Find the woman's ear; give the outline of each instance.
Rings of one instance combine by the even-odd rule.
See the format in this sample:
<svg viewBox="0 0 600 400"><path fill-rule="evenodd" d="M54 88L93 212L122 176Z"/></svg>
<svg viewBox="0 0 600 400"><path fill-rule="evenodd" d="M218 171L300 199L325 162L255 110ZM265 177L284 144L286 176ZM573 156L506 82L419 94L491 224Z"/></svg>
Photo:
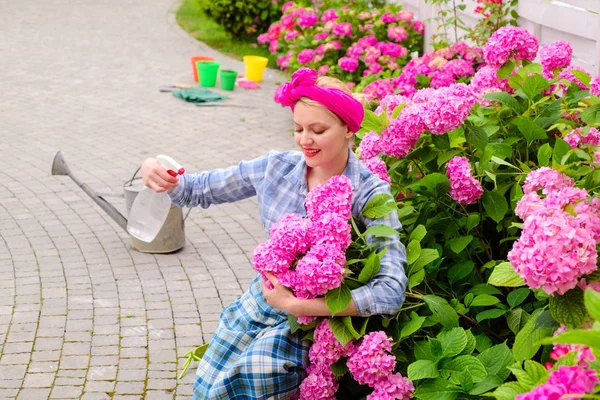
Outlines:
<svg viewBox="0 0 600 400"><path fill-rule="evenodd" d="M345 138L348 139L349 139L354 136L354 132L353 132L348 129L345 135Z"/></svg>

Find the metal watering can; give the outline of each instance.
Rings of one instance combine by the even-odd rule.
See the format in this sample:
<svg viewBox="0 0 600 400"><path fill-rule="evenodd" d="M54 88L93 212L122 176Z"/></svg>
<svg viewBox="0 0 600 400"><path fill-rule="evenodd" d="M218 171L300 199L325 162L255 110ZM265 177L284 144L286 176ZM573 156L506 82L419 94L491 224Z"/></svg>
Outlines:
<svg viewBox="0 0 600 400"><path fill-rule="evenodd" d="M146 243L131 236L131 241L132 247L138 251L146 253L168 253L176 251L184 247L185 243L184 219L181 207L172 205L164 225L159 232L156 238L152 242ZM51 175L68 176L87 194L123 229L127 232L127 219L111 204L86 184L82 182L72 173L63 156L60 150L55 155L52 165ZM124 195L114 195L126 198L125 199L128 214L136 197L139 192L144 186L140 178L136 178L139 167L131 179L124 183Z"/></svg>

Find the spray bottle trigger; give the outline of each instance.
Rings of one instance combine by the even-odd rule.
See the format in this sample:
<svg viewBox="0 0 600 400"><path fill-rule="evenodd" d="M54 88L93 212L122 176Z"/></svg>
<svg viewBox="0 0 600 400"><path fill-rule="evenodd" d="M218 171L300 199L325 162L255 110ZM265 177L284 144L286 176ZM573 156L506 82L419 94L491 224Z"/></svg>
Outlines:
<svg viewBox="0 0 600 400"><path fill-rule="evenodd" d="M178 174L176 174L178 173L170 169L166 171L168 172L167 173L173 177L177 177Z"/></svg>

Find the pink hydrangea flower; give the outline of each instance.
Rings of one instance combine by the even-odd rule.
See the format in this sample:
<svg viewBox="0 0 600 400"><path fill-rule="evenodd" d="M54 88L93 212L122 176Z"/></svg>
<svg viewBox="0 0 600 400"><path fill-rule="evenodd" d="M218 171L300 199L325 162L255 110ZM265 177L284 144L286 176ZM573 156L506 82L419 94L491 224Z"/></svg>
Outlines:
<svg viewBox="0 0 600 400"><path fill-rule="evenodd" d="M600 76L597 76L593 78L590 85L590 94L592 95L599 96L600 98Z"/></svg>
<svg viewBox="0 0 600 400"><path fill-rule="evenodd" d="M311 370L311 371L303 380L299 387L300 395L298 400L336 400L335 394L339 385L336 380L334 375L329 368L329 371L323 368L318 371Z"/></svg>
<svg viewBox="0 0 600 400"><path fill-rule="evenodd" d="M473 204L483 195L483 189L479 181L473 177L470 163L466 157L455 156L447 164L447 176L450 181L450 196L459 203L464 204Z"/></svg>
<svg viewBox="0 0 600 400"><path fill-rule="evenodd" d="M596 263L597 257L596 246L597 240L596 233L585 228L582 218L599 218L591 214L578 219L561 208L542 204L535 209L525 220L521 236L508 254L508 259L527 285L533 288L542 288L549 294L558 293L563 294L576 286L580 277L597 269Z"/></svg>
<svg viewBox="0 0 600 400"><path fill-rule="evenodd" d="M404 57L408 54L408 50L404 47L398 44L391 42L380 42L375 46L381 51L381 55L385 56L389 56L393 58L400 58Z"/></svg>
<svg viewBox="0 0 600 400"><path fill-rule="evenodd" d="M405 40L409 35L405 28L402 26L390 26L387 30L387 34L389 39L393 40L399 43Z"/></svg>
<svg viewBox="0 0 600 400"><path fill-rule="evenodd" d="M393 94L394 92L394 88L390 84L388 80L377 80L367 85L364 89L363 93L368 100L377 99L381 99Z"/></svg>
<svg viewBox="0 0 600 400"><path fill-rule="evenodd" d="M395 95L389 94L391 95L384 96L381 100L378 106L375 111L375 115L380 115L383 110L387 110L388 115L391 119L393 115L393 111L401 104L405 104L410 101L407 97L400 95Z"/></svg>
<svg viewBox="0 0 600 400"><path fill-rule="evenodd" d="M344 265L346 261L344 253L336 245L324 244L313 246L298 262L294 270L286 274L279 279L280 283L292 289L296 297L302 299L312 299L340 286L343 280ZM349 226L346 221L345 226Z"/></svg>
<svg viewBox="0 0 600 400"><path fill-rule="evenodd" d="M359 60L356 59L351 57L341 57L338 61L338 65L342 71L354 72L357 69L359 64Z"/></svg>
<svg viewBox="0 0 600 400"><path fill-rule="evenodd" d="M463 77L472 76L475 72L473 68L473 64L471 62L461 59L449 60L442 68L442 71L451 74L454 78L458 78Z"/></svg>
<svg viewBox="0 0 600 400"><path fill-rule="evenodd" d="M451 131L457 128L464 123L472 108L477 103L477 96L470 87L463 83L459 83L446 87L437 89L429 100L427 111L424 116L424 122L430 132L434 134L443 134Z"/></svg>
<svg viewBox="0 0 600 400"><path fill-rule="evenodd" d="M399 373L389 375L375 384L375 389L371 394L367 396L367 400L410 400L414 391L414 386L410 381Z"/></svg>
<svg viewBox="0 0 600 400"><path fill-rule="evenodd" d="M321 33L319 33L314 36L314 39L318 41L321 41L327 39L329 37L329 33L325 32Z"/></svg>
<svg viewBox="0 0 600 400"><path fill-rule="evenodd" d="M397 119L393 120L387 128L382 131L381 146L383 153L396 157L405 157L412 149L418 141L420 136L425 130L425 126L422 115L426 113L426 107L422 104L407 104L403 109Z"/></svg>
<svg viewBox="0 0 600 400"><path fill-rule="evenodd" d="M313 26L317 24L318 22L318 16L315 14L311 12L306 12L299 17L297 21L298 25L303 28L308 28Z"/></svg>
<svg viewBox="0 0 600 400"><path fill-rule="evenodd" d="M533 61L537 54L539 46L537 38L525 29L511 26L504 26L493 33L483 48L483 54L486 63L492 67L499 68L510 59L519 60L528 60Z"/></svg>
<svg viewBox="0 0 600 400"><path fill-rule="evenodd" d="M323 65L319 67L317 72L319 73L317 74L321 76L325 75L329 72L330 68L328 65Z"/></svg>
<svg viewBox="0 0 600 400"><path fill-rule="evenodd" d="M397 18L393 13L389 12L385 12L381 17L381 22L385 24L395 23L397 20Z"/></svg>
<svg viewBox="0 0 600 400"><path fill-rule="evenodd" d="M409 22L407 21L411 21L414 17L414 13L410 11L406 10L402 10L398 12L397 16L399 20Z"/></svg>
<svg viewBox="0 0 600 400"><path fill-rule="evenodd" d="M336 40L328 42L325 46L325 50L327 51L332 49L335 50L340 50L342 46L341 42Z"/></svg>
<svg viewBox="0 0 600 400"><path fill-rule="evenodd" d="M346 56L358 59L360 57L361 57L364 52L364 48L356 43L353 44L347 48L346 52Z"/></svg>
<svg viewBox="0 0 600 400"><path fill-rule="evenodd" d="M547 382L534 388L533 390L527 393L516 395L516 400L576 400L582 396L564 396L567 395L581 395L587 393L593 393L595 387L599 382L597 371L585 369L579 366L562 366L557 370L552 372Z"/></svg>
<svg viewBox="0 0 600 400"><path fill-rule="evenodd" d="M305 206L309 217L318 219L322 214L333 212L338 214L347 220L351 217L352 191L352 186L348 177L343 176L335 176L329 179L325 185L318 185L309 192L306 198Z"/></svg>
<svg viewBox="0 0 600 400"><path fill-rule="evenodd" d="M412 25L413 29L418 33L421 35L423 35L425 30L425 26L423 22L419 20L415 20Z"/></svg>
<svg viewBox="0 0 600 400"><path fill-rule="evenodd" d="M300 32L295 30L291 30L285 33L284 40L286 41L290 41L300 35Z"/></svg>
<svg viewBox="0 0 600 400"><path fill-rule="evenodd" d="M378 157L373 157L366 159L361 160L367 167L370 171L379 176L380 179L386 182L391 183L391 179L388 174L387 168L385 162Z"/></svg>
<svg viewBox="0 0 600 400"><path fill-rule="evenodd" d="M295 3L293 1L289 1L285 3L284 4L282 7L282 13L286 13L287 11L293 7L294 7Z"/></svg>
<svg viewBox="0 0 600 400"><path fill-rule="evenodd" d="M275 53L277 50L279 46L279 42L274 40L269 43L269 50L271 53Z"/></svg>
<svg viewBox="0 0 600 400"><path fill-rule="evenodd" d="M348 22L345 22L341 23L335 24L332 30L332 34L335 36L346 36L350 37L352 34L352 24Z"/></svg>
<svg viewBox="0 0 600 400"><path fill-rule="evenodd" d="M564 137L564 139L571 147L576 148L581 144L597 146L600 146L600 133L597 129L593 127L589 129L588 134L584 136L581 132L582 132L583 128L577 128L573 130Z"/></svg>
<svg viewBox="0 0 600 400"><path fill-rule="evenodd" d="M263 33L258 36L257 41L260 44L264 44L268 42L269 42L269 37L268 33Z"/></svg>
<svg viewBox="0 0 600 400"><path fill-rule="evenodd" d="M366 334L350 356L347 361L347 366L353 377L359 384L365 384L374 387L385 378L392 374L396 363L395 357L391 354L391 339L382 331L377 331Z"/></svg>
<svg viewBox="0 0 600 400"><path fill-rule="evenodd" d="M525 194L535 192L541 188L543 194L547 195L551 192L574 186L574 180L571 178L549 167L541 167L529 173L523 185L523 190Z"/></svg>
<svg viewBox="0 0 600 400"><path fill-rule="evenodd" d="M381 151L380 143L381 136L374 131L370 131L363 137L360 143L359 148L360 158L364 160L369 158L376 157Z"/></svg>
<svg viewBox="0 0 600 400"><path fill-rule="evenodd" d="M551 43L541 48L540 53L540 59L543 69L543 74L548 78L552 78L554 69L565 68L571 64L572 48L568 42L559 40Z"/></svg>
<svg viewBox="0 0 600 400"><path fill-rule="evenodd" d="M478 70L472 78L469 85L473 90L475 92L482 96L487 93L498 91L502 91L507 86L507 80L505 79L501 82L498 76L497 71L495 68L488 66L484 66ZM484 105L489 105L491 101L481 99Z"/></svg>
<svg viewBox="0 0 600 400"><path fill-rule="evenodd" d="M305 64L312 62L315 56L315 51L312 49L304 49L299 53L297 58L299 63L304 65Z"/></svg>
<svg viewBox="0 0 600 400"><path fill-rule="evenodd" d="M447 87L451 85L456 83L456 81L452 74L442 71L436 71L433 75L429 85L433 88Z"/></svg>
<svg viewBox="0 0 600 400"><path fill-rule="evenodd" d="M323 14L321 18L321 21L324 23L331 21L334 21L339 18L337 14L335 9L327 9Z"/></svg>
<svg viewBox="0 0 600 400"><path fill-rule="evenodd" d="M288 14L287 15L283 15L280 21L282 29L284 30L288 30L295 26L295 22L294 18L292 15Z"/></svg>

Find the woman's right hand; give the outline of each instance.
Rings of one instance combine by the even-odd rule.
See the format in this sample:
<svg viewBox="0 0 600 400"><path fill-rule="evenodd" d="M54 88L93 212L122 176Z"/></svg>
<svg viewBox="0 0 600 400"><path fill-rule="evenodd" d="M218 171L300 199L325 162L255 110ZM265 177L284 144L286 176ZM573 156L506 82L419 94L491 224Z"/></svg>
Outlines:
<svg viewBox="0 0 600 400"><path fill-rule="evenodd" d="M171 191L174 188L179 185L179 179L170 175L164 167L154 158L148 158L143 163L140 171L144 185L152 189L157 192Z"/></svg>

